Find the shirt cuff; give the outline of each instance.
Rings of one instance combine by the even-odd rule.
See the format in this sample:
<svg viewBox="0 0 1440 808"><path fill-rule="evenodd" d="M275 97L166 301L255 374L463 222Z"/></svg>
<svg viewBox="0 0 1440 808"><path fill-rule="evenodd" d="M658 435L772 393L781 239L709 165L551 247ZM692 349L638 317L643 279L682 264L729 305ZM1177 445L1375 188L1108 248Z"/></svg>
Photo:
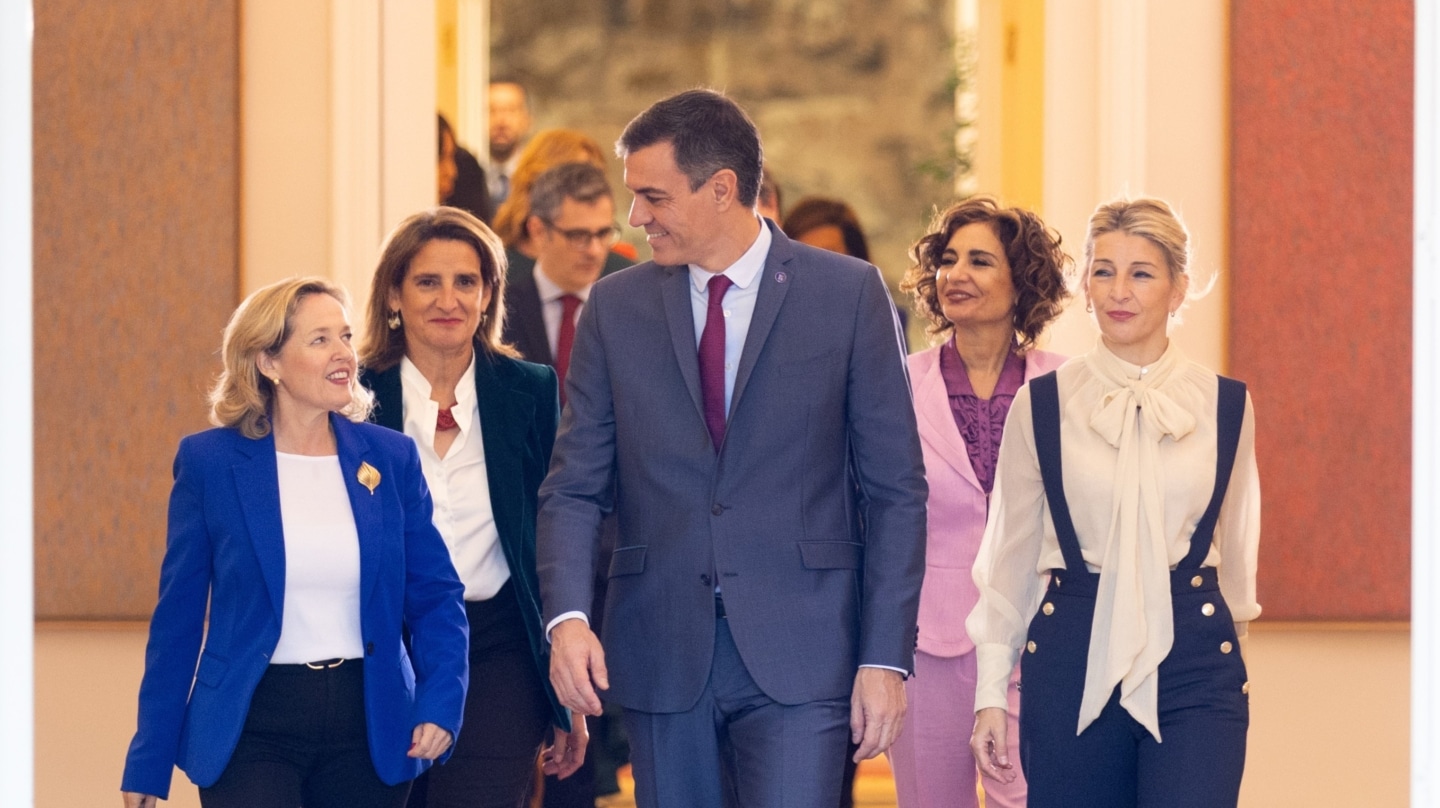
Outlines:
<svg viewBox="0 0 1440 808"><path fill-rule="evenodd" d="M1012 672L1015 666L1016 651L1003 643L988 643L976 645L977 671L977 688L974 708L977 712L982 709L996 707L1004 709L1008 706L1007 693Z"/></svg>
<svg viewBox="0 0 1440 808"><path fill-rule="evenodd" d="M548 643L550 640L550 635L554 628L560 623L570 619L577 619L581 620L589 627L588 615L580 611L571 611L560 614L547 624L545 634Z"/></svg>
<svg viewBox="0 0 1440 808"><path fill-rule="evenodd" d="M873 668L894 671L901 674L902 679L906 679L910 676L910 672L906 670L892 666L875 664L860 664L858 668Z"/></svg>

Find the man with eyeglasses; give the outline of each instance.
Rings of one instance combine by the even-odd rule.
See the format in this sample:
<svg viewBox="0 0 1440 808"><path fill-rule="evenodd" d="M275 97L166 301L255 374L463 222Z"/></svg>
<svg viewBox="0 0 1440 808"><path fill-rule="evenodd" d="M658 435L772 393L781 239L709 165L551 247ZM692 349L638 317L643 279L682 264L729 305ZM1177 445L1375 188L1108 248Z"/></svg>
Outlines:
<svg viewBox="0 0 1440 808"><path fill-rule="evenodd" d="M527 360L555 366L561 381L561 401L577 319L592 286L607 266L611 247L618 241L619 231L615 224L613 195L603 171L592 164L566 163L542 173L531 188L531 214L525 226L538 255L533 272L512 277L506 291L507 318L503 339L514 344Z"/></svg>

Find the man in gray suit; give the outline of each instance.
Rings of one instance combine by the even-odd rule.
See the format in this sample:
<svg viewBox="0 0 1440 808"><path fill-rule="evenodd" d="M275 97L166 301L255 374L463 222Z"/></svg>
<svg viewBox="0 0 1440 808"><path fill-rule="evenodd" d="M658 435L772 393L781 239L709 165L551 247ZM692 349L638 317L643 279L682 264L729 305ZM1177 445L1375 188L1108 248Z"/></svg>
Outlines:
<svg viewBox="0 0 1440 808"><path fill-rule="evenodd" d="M847 734L860 743L857 759L881 754L898 734L905 710L903 679L911 671L924 548L926 486L895 313L879 272L868 264L794 243L753 213L763 163L758 133L744 111L719 93L697 89L660 101L629 123L618 144L633 199L629 223L645 229L655 260L596 282L580 318L567 385L568 401L549 474L539 493L538 548L543 601L552 641L551 677L562 702L590 715L600 710L596 687L625 708L639 807L717 808L728 801L751 808L836 805ZM619 517L620 543L609 564L603 647L587 620L602 515L613 508Z"/></svg>

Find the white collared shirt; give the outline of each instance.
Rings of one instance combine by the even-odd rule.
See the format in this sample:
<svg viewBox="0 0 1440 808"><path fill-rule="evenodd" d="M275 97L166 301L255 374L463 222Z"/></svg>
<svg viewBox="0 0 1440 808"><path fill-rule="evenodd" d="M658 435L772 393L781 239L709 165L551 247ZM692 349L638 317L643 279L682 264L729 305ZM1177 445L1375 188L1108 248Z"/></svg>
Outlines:
<svg viewBox="0 0 1440 808"><path fill-rule="evenodd" d="M588 297L590 287L586 286L583 290L576 292L567 292L554 283L544 272L538 260L534 269L534 279L541 304L541 310L551 357L558 360L558 342L564 304L561 299L565 294L571 294L582 302L575 312L576 323Z"/></svg>
<svg viewBox="0 0 1440 808"><path fill-rule="evenodd" d="M762 222L756 239L745 253L723 272L734 284L724 294L723 311L726 322L725 355L725 406L728 417L739 364L758 296L760 274L764 267L772 241L772 235L767 225ZM691 296L697 351L706 323L709 299L708 283L716 274L690 263L689 268L692 283Z"/></svg>
<svg viewBox="0 0 1440 808"><path fill-rule="evenodd" d="M464 599L474 601L491 599L511 576L493 517L476 391L474 357L457 384L455 393L457 402L451 411L460 430L443 460L435 452L434 443L439 405L431 399L432 386L409 358L403 358L400 365L405 434L415 440L434 505L433 522L449 549L452 561L465 588Z"/></svg>

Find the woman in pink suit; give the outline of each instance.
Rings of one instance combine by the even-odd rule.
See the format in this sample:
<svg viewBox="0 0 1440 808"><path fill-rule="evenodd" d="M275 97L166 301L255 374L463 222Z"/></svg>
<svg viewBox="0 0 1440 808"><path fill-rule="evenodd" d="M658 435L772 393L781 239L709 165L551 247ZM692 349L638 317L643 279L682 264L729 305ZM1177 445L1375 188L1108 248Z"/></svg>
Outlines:
<svg viewBox="0 0 1440 808"><path fill-rule="evenodd" d="M983 535L1002 430L1014 394L1025 381L1059 367L1064 357L1034 349L1036 338L1061 311L1068 294L1065 273L1070 260L1060 249L1060 237L1028 210L1000 207L991 198L979 197L957 203L936 217L930 231L911 248L912 266L900 288L914 295L918 312L931 320L930 332L941 344L909 357L910 376L929 485L926 571L921 596L915 675L906 684L909 709L903 731L889 752L900 808L977 807L976 766L967 746L974 720L976 669L974 646L967 635L964 621L979 597L970 572ZM1008 808L1025 805L1026 782L1021 777L1011 784L987 783L987 808ZM1018 691L1013 679L1010 692L1011 740L1017 743Z"/></svg>

